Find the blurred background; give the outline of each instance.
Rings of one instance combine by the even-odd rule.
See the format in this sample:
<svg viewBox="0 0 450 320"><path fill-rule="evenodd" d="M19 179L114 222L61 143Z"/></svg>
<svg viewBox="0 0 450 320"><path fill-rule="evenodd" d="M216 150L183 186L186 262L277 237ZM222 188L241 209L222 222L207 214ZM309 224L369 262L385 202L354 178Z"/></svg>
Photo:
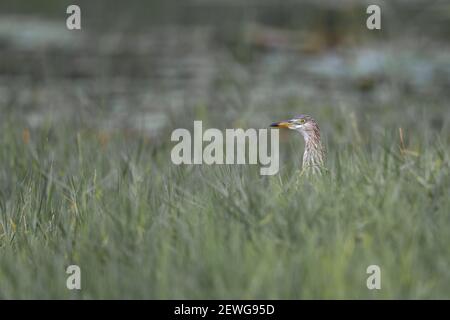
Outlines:
<svg viewBox="0 0 450 320"><path fill-rule="evenodd" d="M450 298L449 170L450 120L450 0L363 1L307 0L302 1L254 0L117 1L0 0L0 298L246 298ZM267 128L270 123L303 113L312 115L320 125L327 150L330 175L314 188L305 179L296 185L304 141L287 130L280 133L280 175L260 177L256 166L174 166L170 159L172 129L192 127L194 120L204 120L203 128ZM75 263L83 267L83 291L67 291L65 267ZM382 265L383 290L367 291L365 270L371 264ZM81 6L81 30L66 29L66 7L72 3ZM366 29L366 9L371 3L381 6L381 30Z"/></svg>
<svg viewBox="0 0 450 320"><path fill-rule="evenodd" d="M146 136L157 136L163 129L189 125L193 119L202 119L217 127L247 126L264 127L273 121L299 113L319 114L319 122L327 128L328 117L343 111L346 116L349 110L362 124L371 113L376 119L384 106L401 111L402 116L384 117L384 124L402 124L403 119L414 120L419 109L429 115L432 127L441 130L448 103L450 83L450 2L437 0L379 1L347 1L207 0L165 1L75 1L45 0L32 2L23 0L3 0L0 5L0 106L3 117L16 114L32 130L49 120L56 121L64 120L105 130L138 131ZM69 31L66 27L66 7L77 3L81 8L82 30ZM370 3L381 6L382 30L366 29L366 8Z"/></svg>

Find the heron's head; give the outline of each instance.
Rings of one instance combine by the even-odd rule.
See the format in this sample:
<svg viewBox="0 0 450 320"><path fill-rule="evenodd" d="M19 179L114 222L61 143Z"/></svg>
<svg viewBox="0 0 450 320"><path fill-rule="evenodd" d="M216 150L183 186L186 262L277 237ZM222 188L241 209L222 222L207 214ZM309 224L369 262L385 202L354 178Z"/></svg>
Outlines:
<svg viewBox="0 0 450 320"><path fill-rule="evenodd" d="M298 131L304 135L310 135L316 132L318 128L316 121L310 116L306 115L300 115L288 120L272 123L270 127L282 128L286 128Z"/></svg>
<svg viewBox="0 0 450 320"><path fill-rule="evenodd" d="M274 123L271 124L271 127L280 128L286 128L300 132L303 136L305 143L305 149L303 157L303 166L306 168L312 168L313 172L320 171L319 168L323 167L325 154L321 143L319 127L317 123L311 116L305 115L300 115L291 119Z"/></svg>

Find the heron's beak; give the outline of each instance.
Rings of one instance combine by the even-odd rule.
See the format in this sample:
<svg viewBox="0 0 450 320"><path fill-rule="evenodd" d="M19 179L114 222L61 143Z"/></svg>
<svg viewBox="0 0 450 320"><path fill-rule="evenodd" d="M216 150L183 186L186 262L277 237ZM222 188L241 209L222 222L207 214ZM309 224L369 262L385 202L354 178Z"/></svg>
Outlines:
<svg viewBox="0 0 450 320"><path fill-rule="evenodd" d="M281 122L276 122L271 124L270 126L272 127L281 128L289 128L289 126L290 126L288 122L284 121L279 121Z"/></svg>

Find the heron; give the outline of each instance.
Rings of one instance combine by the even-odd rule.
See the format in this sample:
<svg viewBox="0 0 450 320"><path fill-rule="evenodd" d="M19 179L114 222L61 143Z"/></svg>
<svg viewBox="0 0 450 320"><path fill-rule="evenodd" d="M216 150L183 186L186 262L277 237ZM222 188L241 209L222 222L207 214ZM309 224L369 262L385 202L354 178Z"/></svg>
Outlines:
<svg viewBox="0 0 450 320"><path fill-rule="evenodd" d="M294 130L302 134L305 144L302 167L302 172L305 172L315 174L321 174L325 167L325 150L321 141L320 130L318 124L311 116L302 114L291 119L277 122L271 124L271 127L280 128L285 128Z"/></svg>

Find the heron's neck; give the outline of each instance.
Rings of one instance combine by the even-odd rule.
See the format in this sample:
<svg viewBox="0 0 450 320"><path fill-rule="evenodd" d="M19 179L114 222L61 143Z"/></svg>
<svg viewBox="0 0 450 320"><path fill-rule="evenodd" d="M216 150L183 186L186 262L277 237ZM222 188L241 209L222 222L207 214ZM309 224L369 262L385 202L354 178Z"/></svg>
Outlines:
<svg viewBox="0 0 450 320"><path fill-rule="evenodd" d="M303 168L311 167L315 170L319 170L324 164L324 150L321 141L320 132L318 128L316 128L312 131L305 131L301 132L304 138L305 144L305 150L303 156Z"/></svg>

